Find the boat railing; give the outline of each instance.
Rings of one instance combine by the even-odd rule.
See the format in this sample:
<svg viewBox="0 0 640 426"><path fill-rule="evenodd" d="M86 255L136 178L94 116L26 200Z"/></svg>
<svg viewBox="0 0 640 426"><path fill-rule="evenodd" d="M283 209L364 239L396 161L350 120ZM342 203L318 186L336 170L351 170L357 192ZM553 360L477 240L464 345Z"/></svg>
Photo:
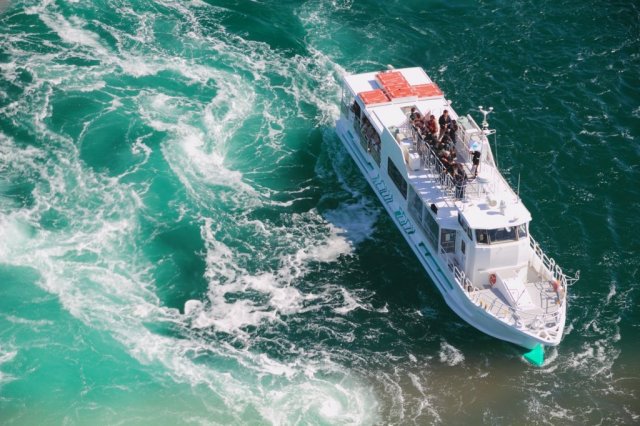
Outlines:
<svg viewBox="0 0 640 426"><path fill-rule="evenodd" d="M532 236L529 236L530 240L530 246L532 250L533 258L532 265L541 275L546 276L551 283L558 294L561 303L564 303L566 298L567 288L579 279L579 270L574 277L570 277L566 276L559 265L555 261L554 259L547 256L542 250L542 249ZM547 274L544 273L546 270Z"/></svg>
<svg viewBox="0 0 640 426"><path fill-rule="evenodd" d="M472 116L468 114L463 119L467 122L466 126L460 122L462 128L456 133L455 142L458 155L469 163L471 160L470 153L473 149L473 143L480 143L482 146L481 150L486 152L481 158L480 170L489 167L491 177L488 182L481 184L474 182L481 187L477 193L500 195L511 197L517 202L519 200L519 196L499 171L491 150L487 136L474 120Z"/></svg>
<svg viewBox="0 0 640 426"><path fill-rule="evenodd" d="M431 145L423 140L412 124L408 120L399 128L406 134L410 134L412 139L421 158L421 162L425 169L436 176L444 195L451 198L464 199L471 197L478 197L482 194L488 193L488 187L490 184L482 184L476 180L467 178L465 181L457 183L455 181L444 165Z"/></svg>
<svg viewBox="0 0 640 426"><path fill-rule="evenodd" d="M414 144L420 156L422 165L435 176L444 194L449 197L455 197L456 193L456 185L452 177L448 172L446 167L438 157L430 145L423 140L415 129L408 120L399 128L406 134L410 134Z"/></svg>
<svg viewBox="0 0 640 426"><path fill-rule="evenodd" d="M486 156L479 167L488 167L490 178L482 181L474 176L466 179L457 192L449 187L444 188L445 195L450 196L458 195L458 198L470 199L490 195L498 196L502 194L509 194L517 201L518 197L504 177L497 169L488 145ZM464 128L456 133L454 143L456 150L458 162L470 164L471 160L470 153L472 146L471 142L476 138L480 144L486 144L486 138L471 116L466 116L473 133L468 133ZM422 158L426 169L434 173L440 173L443 166L432 146L425 142L410 121L408 120L400 127L405 134L410 134ZM441 167L432 167L433 162ZM471 173L472 169L470 167L467 172ZM436 161L432 161L429 157L433 157Z"/></svg>
<svg viewBox="0 0 640 426"><path fill-rule="evenodd" d="M483 291L474 285L458 267L451 256L440 247L440 256L446 263L449 270L458 286L462 289L465 295L475 304L495 317L519 328L525 329L544 338L553 338L560 332L559 328L561 323L561 310L559 309L553 312L544 314L537 314L519 310L505 303L497 297L491 297L488 302L482 297Z"/></svg>
<svg viewBox="0 0 640 426"><path fill-rule="evenodd" d="M455 197L455 184L451 176L447 171L446 167L437 156L430 146L421 141L418 141L418 148L424 167L435 175L437 180L440 185L443 192L449 197Z"/></svg>
<svg viewBox="0 0 640 426"><path fill-rule="evenodd" d="M466 118L468 128L463 127L455 134L454 146L456 147L457 161L463 164L467 164L467 174L471 173L472 169L470 165L471 161L470 152L472 148L472 141L476 140L484 146L486 145L486 153L480 165L481 170L484 166L489 168L488 174L489 178L481 179L475 176L469 176L462 182L458 182L458 189L453 178L437 155L433 147L424 140L408 118L403 124L397 127L404 135L410 135L414 145L421 158L423 167L437 177L443 194L447 197L468 200L492 195L497 198L513 197L516 202L519 198L497 168L485 135L469 114Z"/></svg>

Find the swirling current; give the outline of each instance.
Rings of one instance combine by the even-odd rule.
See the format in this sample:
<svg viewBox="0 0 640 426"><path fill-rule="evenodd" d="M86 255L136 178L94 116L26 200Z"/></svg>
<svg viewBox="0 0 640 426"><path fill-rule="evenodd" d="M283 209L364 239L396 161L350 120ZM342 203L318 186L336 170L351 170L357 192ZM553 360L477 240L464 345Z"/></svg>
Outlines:
<svg viewBox="0 0 640 426"><path fill-rule="evenodd" d="M290 425L379 424L637 424L640 420L640 310L639 306L640 231L640 7L633 1L458 1L371 0L245 1L0 0L0 424L259 424ZM567 326L562 344L550 350L541 369L526 364L519 348L481 334L451 312L341 145L334 131L343 73L382 70L387 66L422 66L441 87L458 113L475 113L478 104L494 106L490 124L498 130L496 155L501 169L533 214L531 233L567 272L581 271L581 281L570 289Z"/></svg>

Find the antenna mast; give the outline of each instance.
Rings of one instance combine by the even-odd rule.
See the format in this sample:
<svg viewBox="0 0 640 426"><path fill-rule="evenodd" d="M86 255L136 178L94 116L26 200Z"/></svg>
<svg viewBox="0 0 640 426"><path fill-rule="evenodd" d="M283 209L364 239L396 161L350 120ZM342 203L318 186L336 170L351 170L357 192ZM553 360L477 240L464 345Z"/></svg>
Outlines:
<svg viewBox="0 0 640 426"><path fill-rule="evenodd" d="M483 133L488 134L486 135L491 134L495 132L494 130L490 130L489 128L489 124L487 120L487 116L492 112L493 112L493 107L489 107L488 110L485 110L482 105L478 106L479 110L483 115L483 120L481 124L482 126Z"/></svg>
<svg viewBox="0 0 640 426"><path fill-rule="evenodd" d="M494 108L490 106L486 111L482 105L478 106L479 111L483 114L483 120L481 124L482 126L482 131L484 135L488 136L494 134L495 156L496 167L498 167L498 155L497 144L496 131L493 129L489 129L489 124L487 120L488 115L493 112Z"/></svg>

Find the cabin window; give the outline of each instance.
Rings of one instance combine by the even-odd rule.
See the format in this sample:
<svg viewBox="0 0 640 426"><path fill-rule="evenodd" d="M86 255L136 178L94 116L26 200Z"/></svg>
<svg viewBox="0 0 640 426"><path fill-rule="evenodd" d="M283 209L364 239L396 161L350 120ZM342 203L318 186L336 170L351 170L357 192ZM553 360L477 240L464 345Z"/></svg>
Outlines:
<svg viewBox="0 0 640 426"><path fill-rule="evenodd" d="M525 238L527 237L527 228L526 223L524 224L522 224L517 227L518 239Z"/></svg>
<svg viewBox="0 0 640 426"><path fill-rule="evenodd" d="M388 160L388 174L391 179L405 200L407 197L407 188L408 186L406 181L398 169L390 158Z"/></svg>
<svg viewBox="0 0 640 426"><path fill-rule="evenodd" d="M421 199L414 189L410 185L409 190L409 201L408 206L410 212L417 221L420 222L422 215L423 203Z"/></svg>
<svg viewBox="0 0 640 426"><path fill-rule="evenodd" d="M354 100L352 104L351 105L351 110L358 119L360 119L361 113L361 109L359 104Z"/></svg>
<svg viewBox="0 0 640 426"><path fill-rule="evenodd" d="M476 230L476 239L478 244L494 244L498 243L516 241L517 239L517 234L516 227L506 227L502 228L487 230Z"/></svg>
<svg viewBox="0 0 640 426"><path fill-rule="evenodd" d="M466 246L465 241L461 239L460 242L461 240L461 248L460 246L462 254L465 254L466 252Z"/></svg>
<svg viewBox="0 0 640 426"><path fill-rule="evenodd" d="M437 249L439 228L438 224L431 212L429 208L427 208L420 197L416 192L412 186L409 186L409 197L408 208L411 215L412 215L426 235L429 242L433 248Z"/></svg>
<svg viewBox="0 0 640 426"><path fill-rule="evenodd" d="M471 228L468 225L464 219L463 219L461 214L458 214L458 221L460 225L463 230L467 235L469 239L469 240L473 240Z"/></svg>
<svg viewBox="0 0 640 426"><path fill-rule="evenodd" d="M504 227L506 228L501 228L490 230L488 231L489 235L490 243L513 241L517 240L516 229L515 227Z"/></svg>
<svg viewBox="0 0 640 426"><path fill-rule="evenodd" d="M434 249L437 249L438 245L439 226L430 209L424 208L423 211L421 224L424 231L429 241Z"/></svg>
<svg viewBox="0 0 640 426"><path fill-rule="evenodd" d="M455 250L455 245L456 231L448 229L442 229L441 234L441 239L440 243L443 251L447 253L453 253Z"/></svg>

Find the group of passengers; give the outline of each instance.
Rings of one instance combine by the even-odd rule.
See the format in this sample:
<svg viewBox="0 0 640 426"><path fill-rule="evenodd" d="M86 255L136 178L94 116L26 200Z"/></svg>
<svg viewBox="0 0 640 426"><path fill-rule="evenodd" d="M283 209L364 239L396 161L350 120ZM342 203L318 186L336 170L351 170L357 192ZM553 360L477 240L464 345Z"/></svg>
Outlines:
<svg viewBox="0 0 640 426"><path fill-rule="evenodd" d="M414 128L422 140L428 143L433 147L436 143L441 141L454 143L456 134L458 127L457 121L450 118L448 110L444 110L437 122L434 114L423 115L412 106L409 118Z"/></svg>
<svg viewBox="0 0 640 426"><path fill-rule="evenodd" d="M434 115L424 116L412 106L409 118L415 131L423 144L419 144L425 149L431 150L437 157L442 165L442 178L445 179L448 174L452 179L455 186L456 198L464 198L464 191L468 178L462 163L456 161L457 155L455 146L456 134L458 127L456 120L451 119L447 110L445 109L437 122Z"/></svg>

